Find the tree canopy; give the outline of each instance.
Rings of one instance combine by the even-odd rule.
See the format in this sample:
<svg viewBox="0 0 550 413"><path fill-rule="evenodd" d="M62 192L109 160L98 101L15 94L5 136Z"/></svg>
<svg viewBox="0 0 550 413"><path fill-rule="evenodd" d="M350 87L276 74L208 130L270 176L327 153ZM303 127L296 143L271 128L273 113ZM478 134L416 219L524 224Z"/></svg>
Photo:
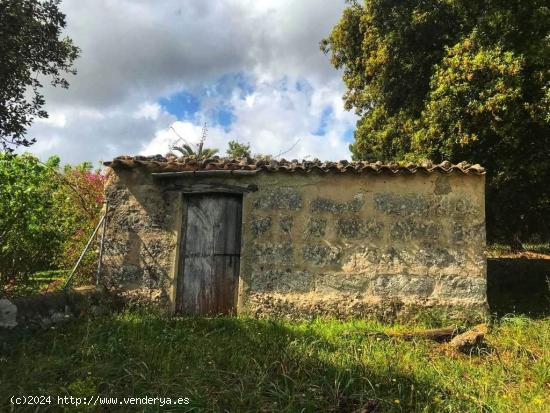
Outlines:
<svg viewBox="0 0 550 413"><path fill-rule="evenodd" d="M61 168L59 157L53 156L44 163L31 154L16 155L0 151L0 232L0 295L16 287L25 286L28 277L38 271L56 268L70 268L76 261L99 219L99 212L103 204L103 191L104 175L99 171L93 171L89 163ZM89 277L94 274L95 263L93 257L89 255L83 265L82 273Z"/></svg>
<svg viewBox="0 0 550 413"><path fill-rule="evenodd" d="M463 0L366 0L363 4L351 0L341 19L321 45L322 50L330 56L332 64L343 71L345 107L360 115L355 134L355 140L350 149L355 159L376 160L449 160L453 162L465 161L482 164L488 171L488 215L490 235L504 235L543 231L548 234L549 228L544 228L550 209L550 116L550 8L546 0L490 0L482 2Z"/></svg>
<svg viewBox="0 0 550 413"><path fill-rule="evenodd" d="M79 54L79 50L68 37L61 38L61 32L66 26L65 15L58 10L59 0L0 0L0 149L12 151L17 145L30 146L36 140L26 138L26 132L35 117L44 118L49 115L43 108L45 101L44 97L40 92L44 80L48 79L52 85L67 88L70 83L63 77L64 73L73 74L77 72L72 65Z"/></svg>
<svg viewBox="0 0 550 413"><path fill-rule="evenodd" d="M226 152L229 157L236 158L243 158L251 156L250 144L244 144L233 140L228 142L228 148Z"/></svg>

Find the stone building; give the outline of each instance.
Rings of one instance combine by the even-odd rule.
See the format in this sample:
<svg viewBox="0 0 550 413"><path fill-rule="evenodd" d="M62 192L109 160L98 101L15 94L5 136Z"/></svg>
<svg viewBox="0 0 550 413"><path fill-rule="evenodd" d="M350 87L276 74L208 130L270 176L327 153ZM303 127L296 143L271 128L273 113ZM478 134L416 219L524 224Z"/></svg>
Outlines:
<svg viewBox="0 0 550 413"><path fill-rule="evenodd" d="M130 298L151 301L171 312L198 314L238 313L260 316L307 317L318 315L399 318L409 317L422 310L442 311L451 316L473 319L484 317L487 308L485 242L484 169L478 165L444 163L421 166L358 162L280 161L234 160L215 157L210 159L147 157L119 157L105 164L110 167L105 191L108 207L102 276L102 283L122 291Z"/></svg>

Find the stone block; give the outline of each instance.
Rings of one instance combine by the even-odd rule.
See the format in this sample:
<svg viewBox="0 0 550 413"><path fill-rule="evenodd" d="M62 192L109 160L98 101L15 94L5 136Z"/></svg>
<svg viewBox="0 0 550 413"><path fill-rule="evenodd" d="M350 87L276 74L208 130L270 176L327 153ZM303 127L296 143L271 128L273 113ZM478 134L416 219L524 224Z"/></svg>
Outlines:
<svg viewBox="0 0 550 413"><path fill-rule="evenodd" d="M307 235L317 237L321 237L325 235L326 228L327 224L327 220L323 218L315 217L311 217L308 222L306 230Z"/></svg>
<svg viewBox="0 0 550 413"><path fill-rule="evenodd" d="M419 298L428 298L434 291L436 281L433 277L425 276L395 275L383 275L378 277L374 280L372 290L374 294L385 296L407 296Z"/></svg>
<svg viewBox="0 0 550 413"><path fill-rule="evenodd" d="M282 232L286 234L290 234L293 227L293 216L289 215L281 215L279 223L279 227Z"/></svg>
<svg viewBox="0 0 550 413"><path fill-rule="evenodd" d="M335 214L341 214L347 212L359 212L364 204L364 194L361 193L354 195L351 201L344 202L332 199L320 197L313 199L310 204L310 212L329 212Z"/></svg>
<svg viewBox="0 0 550 413"><path fill-rule="evenodd" d="M434 240L440 238L443 230L442 225L438 223L417 219L407 218L398 221L392 224L390 231L391 238L395 240L400 240L407 241L423 239Z"/></svg>
<svg viewBox="0 0 550 413"><path fill-rule="evenodd" d="M11 328L17 326L17 307L12 302L7 299L0 299L0 327Z"/></svg>
<svg viewBox="0 0 550 413"><path fill-rule="evenodd" d="M253 255L255 263L280 263L287 264L292 261L293 253L293 249L292 244L288 243L263 243L254 245L253 250Z"/></svg>
<svg viewBox="0 0 550 413"><path fill-rule="evenodd" d="M340 263L342 256L342 248L323 244L318 245L308 245L304 246L303 251L303 256L304 260L310 263L317 265L332 265Z"/></svg>
<svg viewBox="0 0 550 413"><path fill-rule="evenodd" d="M256 237L266 232L271 228L272 224L272 220L270 216L252 216L250 224L250 229L252 233Z"/></svg>
<svg viewBox="0 0 550 413"><path fill-rule="evenodd" d="M440 279L437 284L435 294L439 297L449 299L455 298L476 300L477 301L485 299L487 287L486 279L481 277L463 276L448 276Z"/></svg>
<svg viewBox="0 0 550 413"><path fill-rule="evenodd" d="M362 238L371 240L380 239L382 234L383 228L384 227L382 223L367 219L363 219L358 216L350 216L348 217L343 217L338 219L336 225L338 236L343 238L350 239Z"/></svg>
<svg viewBox="0 0 550 413"><path fill-rule="evenodd" d="M253 272L247 282L248 288L254 291L287 293L296 292L298 293L310 291L314 288L314 279L311 273L307 271L292 271L289 269L270 269L266 270L261 270Z"/></svg>
<svg viewBox="0 0 550 413"><path fill-rule="evenodd" d="M265 209L280 209L297 210L302 207L302 197L299 191L291 187L281 187L262 191L254 195L255 198L253 202L254 208Z"/></svg>

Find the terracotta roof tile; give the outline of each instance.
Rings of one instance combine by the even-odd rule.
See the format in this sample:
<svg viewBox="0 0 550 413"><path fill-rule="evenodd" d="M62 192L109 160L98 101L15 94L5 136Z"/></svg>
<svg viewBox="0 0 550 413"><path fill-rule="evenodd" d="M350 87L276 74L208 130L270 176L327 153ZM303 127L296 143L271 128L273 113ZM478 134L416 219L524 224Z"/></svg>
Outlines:
<svg viewBox="0 0 550 413"><path fill-rule="evenodd" d="M151 172L157 173L168 172L199 171L226 170L243 170L290 173L328 172L347 173L367 173L412 174L419 172L429 173L436 172L444 173L459 172L465 174L485 175L485 169L478 164L472 165L466 162L455 164L445 161L439 164L425 163L419 165L410 163L405 164L374 162L341 160L337 162L313 160L267 160L247 158L234 159L215 156L207 159L198 159L194 157L166 158L160 155L153 156L121 156L103 164L114 169L144 168Z"/></svg>

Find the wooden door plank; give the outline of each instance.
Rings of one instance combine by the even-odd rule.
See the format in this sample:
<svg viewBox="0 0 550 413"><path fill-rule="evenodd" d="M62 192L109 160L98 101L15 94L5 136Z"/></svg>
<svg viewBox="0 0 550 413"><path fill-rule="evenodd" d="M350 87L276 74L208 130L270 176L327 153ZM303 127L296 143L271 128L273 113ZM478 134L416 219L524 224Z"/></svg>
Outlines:
<svg viewBox="0 0 550 413"><path fill-rule="evenodd" d="M214 254L221 254L225 255L229 254L240 255L240 249L241 217L242 205L241 198L232 196L227 196L219 199L219 218L220 222L216 229L214 237Z"/></svg>
<svg viewBox="0 0 550 413"><path fill-rule="evenodd" d="M228 255L230 256L222 256L218 255L213 257L213 278L215 281L215 293L216 297L215 310L215 314L235 314L236 310L238 279L239 274L240 260L238 256Z"/></svg>
<svg viewBox="0 0 550 413"><path fill-rule="evenodd" d="M194 256L185 260L184 275L184 290L183 311L187 314L209 314L211 309L215 303L215 292L213 288L214 279L212 277L212 262L211 257L206 257Z"/></svg>
<svg viewBox="0 0 550 413"><path fill-rule="evenodd" d="M210 197L190 197L188 202L187 235L184 253L186 257L191 256L208 256L212 255L212 249L214 241L214 235L212 228L219 214L217 210L216 200Z"/></svg>
<svg viewBox="0 0 550 413"><path fill-rule="evenodd" d="M216 218L216 209L212 207L213 201L211 197L188 197L186 237L186 243L184 247L183 286L183 311L187 314L208 314L210 309L215 303L215 296L212 286L215 280L212 279L213 224Z"/></svg>
<svg viewBox="0 0 550 413"><path fill-rule="evenodd" d="M187 314L231 314L235 313L240 261L240 245L242 210L242 198L237 195L204 194L204 195L186 197L187 203L187 213L184 239L186 244L182 246L183 266L181 266L182 294L181 300L177 299L180 311Z"/></svg>

